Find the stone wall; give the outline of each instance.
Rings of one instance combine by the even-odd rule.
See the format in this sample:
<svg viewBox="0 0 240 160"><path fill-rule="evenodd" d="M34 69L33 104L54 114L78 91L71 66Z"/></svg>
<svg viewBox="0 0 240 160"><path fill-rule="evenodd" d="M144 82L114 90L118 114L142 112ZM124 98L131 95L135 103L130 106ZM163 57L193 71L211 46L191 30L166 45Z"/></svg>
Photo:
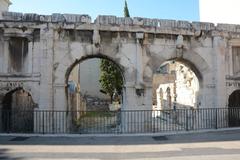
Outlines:
<svg viewBox="0 0 240 160"><path fill-rule="evenodd" d="M87 60L80 63L80 84L83 84L80 86L81 94L84 95L89 95L92 97L98 98L101 99L110 99L109 96L100 92L101 88L99 80L100 80L100 65L101 59L99 58L96 58L92 59L87 59Z"/></svg>
<svg viewBox="0 0 240 160"><path fill-rule="evenodd" d="M49 97L54 92L54 88L58 90L60 86L64 86L65 75L68 68L73 64L75 59L80 60L83 56L94 55L97 57L101 53L120 64L125 71L126 85L131 91L135 88L146 88L151 87L152 75L158 65L165 60L172 58L181 58L195 65L202 77L202 91L204 95L205 90L213 90L211 91L205 91L210 94L214 90L216 82L214 80L209 84L204 84L207 79L214 79L216 72L212 71L217 69L217 63L213 62L217 55L215 53L220 52L221 46L227 43L225 38L238 39L238 25L219 24L216 26L210 23L193 22L169 20L164 20L140 18L123 18L112 16L99 16L92 24L90 16L84 15L58 14L48 15L27 14L8 12L4 12L1 24L2 36L1 51L1 68L3 73L7 75L7 68L8 64L5 64L7 59L7 38L2 38L14 35L18 37L26 37L29 42L29 59L34 58L29 62L27 71L31 74L41 74L42 85L46 83L53 87L49 92ZM177 54L176 45L177 35L183 35L183 41L184 51ZM212 37L222 37L221 43L213 43ZM135 96L136 101L129 102L140 105L137 101L144 101L143 97ZM55 102L50 98L44 98L41 103L45 103L49 99L48 106ZM225 60L224 66L220 66L225 70L228 66L229 62ZM228 59L227 55L222 53L221 59ZM137 52L143 52L141 56L135 55L137 46ZM228 48L223 46L224 50L223 53L228 53ZM65 53L70 53L72 57L64 57ZM44 67L47 63L51 67L47 70ZM52 70L55 75L51 75L46 71ZM57 76L58 73L64 71L63 76ZM213 49L213 44L220 46ZM54 46L54 50L50 50L51 46ZM78 39L80 35L84 39ZM141 37L138 33L143 33ZM210 102L209 105L215 104ZM64 89L60 92L64 93ZM8 28L3 27L8 25ZM139 45L135 43L138 41Z"/></svg>
<svg viewBox="0 0 240 160"><path fill-rule="evenodd" d="M3 12L0 18L0 98L15 87L13 86L8 86L8 83L20 85L31 93L34 102L38 104L40 110L44 109L55 110L66 110L69 108L68 103L68 98L67 80L70 72L75 65L89 58L105 58L114 61L123 70L124 82L122 110L147 110L152 108L152 87L153 74L163 62L170 60L176 60L184 64L188 65L198 78L199 82L198 107L202 108L213 107L226 107L229 95L240 87L239 75L235 74L235 68L233 68L233 48L240 46L240 25L218 24L170 20L151 19L135 17L136 18L126 18L111 16L98 16L93 23L90 16L86 15L60 14L44 15L9 12ZM24 72L8 72L12 66L9 47L11 38L20 38L27 39L28 45L26 64L24 60Z"/></svg>

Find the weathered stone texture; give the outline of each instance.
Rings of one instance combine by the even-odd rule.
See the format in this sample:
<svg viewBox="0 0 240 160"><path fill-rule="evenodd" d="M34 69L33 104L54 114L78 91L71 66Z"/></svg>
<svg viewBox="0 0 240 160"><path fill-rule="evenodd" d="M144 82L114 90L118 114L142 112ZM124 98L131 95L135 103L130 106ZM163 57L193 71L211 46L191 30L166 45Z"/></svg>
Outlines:
<svg viewBox="0 0 240 160"><path fill-rule="evenodd" d="M240 29L239 25L220 24L216 26L211 23L181 21L140 18L127 18L112 16L98 16L93 23L90 16L86 15L64 14L57 13L50 15L26 14L10 12L3 12L0 20L0 97L2 97L8 92L13 89L7 85L7 82L15 82L32 93L33 100L41 109L68 110L67 93L66 89L67 83L68 73L76 63L88 58L98 57L99 58L107 58L117 63L123 70L124 79L123 110L138 109L136 110L152 109L152 77L160 65L168 60L175 60L181 62L190 66L199 79L200 87L198 97L201 107L222 107L228 104L228 96L235 90L240 89L238 85L225 85L228 84L238 84L240 79L239 74L234 73L239 70L239 64L233 60L233 56L239 56L232 54L232 48L240 46ZM28 72L24 73L18 70L14 73L8 71L11 66L11 61L9 46L11 46L10 38L24 38L28 46L26 64L23 60Z"/></svg>

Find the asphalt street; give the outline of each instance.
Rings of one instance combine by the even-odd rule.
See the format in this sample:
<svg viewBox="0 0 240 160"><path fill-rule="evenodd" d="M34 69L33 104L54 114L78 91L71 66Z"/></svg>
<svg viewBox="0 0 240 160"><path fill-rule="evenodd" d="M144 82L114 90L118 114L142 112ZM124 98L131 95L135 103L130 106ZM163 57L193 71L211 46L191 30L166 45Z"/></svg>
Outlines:
<svg viewBox="0 0 240 160"><path fill-rule="evenodd" d="M132 160L140 160L144 159L149 160L155 160L159 159L164 160L228 160L236 160L240 159L240 130L235 130L233 131L228 131L212 132L176 135L164 136L160 135L142 136L118 136L110 137L106 136L102 137L91 136L83 137L39 137L17 136L0 136L0 159L13 160L75 160L79 159L86 160L102 160L106 159L111 160L121 160L125 159Z"/></svg>

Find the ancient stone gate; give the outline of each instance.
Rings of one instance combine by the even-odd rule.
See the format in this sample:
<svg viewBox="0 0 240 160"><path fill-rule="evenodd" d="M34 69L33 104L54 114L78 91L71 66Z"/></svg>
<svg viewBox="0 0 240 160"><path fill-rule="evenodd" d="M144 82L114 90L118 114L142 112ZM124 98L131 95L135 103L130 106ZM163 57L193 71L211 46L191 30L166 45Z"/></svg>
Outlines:
<svg viewBox="0 0 240 160"><path fill-rule="evenodd" d="M35 104L35 110L68 110L68 99L67 80L70 72L76 64L89 58L99 57L108 59L119 65L123 72L124 81L123 102L122 110L152 110L152 80L153 75L161 64L168 60L173 60L181 62L190 67L198 77L200 89L197 99L198 108L207 108L224 107L228 105L228 97L234 91L240 88L240 34L239 25L220 24L216 25L209 23L168 20L151 19L143 18L124 18L112 16L98 16L93 23L88 15L55 14L49 15L27 14L8 12L3 12L0 21L0 101L2 101L7 93L17 88L21 88L28 92L32 97ZM0 109L3 107L0 102Z"/></svg>

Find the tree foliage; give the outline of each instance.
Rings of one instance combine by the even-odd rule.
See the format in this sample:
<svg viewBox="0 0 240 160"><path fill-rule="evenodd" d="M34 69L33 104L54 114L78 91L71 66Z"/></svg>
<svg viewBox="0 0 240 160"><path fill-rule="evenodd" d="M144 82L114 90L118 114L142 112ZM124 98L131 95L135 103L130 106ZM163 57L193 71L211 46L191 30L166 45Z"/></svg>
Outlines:
<svg viewBox="0 0 240 160"><path fill-rule="evenodd" d="M99 79L101 86L102 90L110 96L111 100L112 100L113 95L116 90L119 94L121 94L123 84L123 80L120 68L115 64L109 60L105 59L102 59L100 65L100 81Z"/></svg>
<svg viewBox="0 0 240 160"><path fill-rule="evenodd" d="M112 98L115 91L117 91L118 94L121 94L123 84L123 80L121 72L119 68L112 62L108 60L104 59L101 60L100 69L100 83L102 91L109 95L112 102ZM128 8L127 1L125 0L124 13L124 17L130 17L129 11Z"/></svg>
<svg viewBox="0 0 240 160"><path fill-rule="evenodd" d="M130 13L129 13L127 1L125 0L124 13L124 17L130 17Z"/></svg>

